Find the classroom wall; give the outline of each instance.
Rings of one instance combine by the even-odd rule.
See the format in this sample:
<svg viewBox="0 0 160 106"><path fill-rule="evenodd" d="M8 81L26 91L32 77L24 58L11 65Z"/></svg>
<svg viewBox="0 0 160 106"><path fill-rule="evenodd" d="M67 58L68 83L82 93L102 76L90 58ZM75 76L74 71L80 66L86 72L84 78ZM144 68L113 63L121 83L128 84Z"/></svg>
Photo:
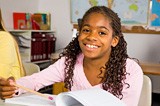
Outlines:
<svg viewBox="0 0 160 106"><path fill-rule="evenodd" d="M160 40L160 35L158 34L134 34L124 33L124 36L128 44L127 48L129 56L134 57L138 59L142 62L160 63L160 48L159 44Z"/></svg>
<svg viewBox="0 0 160 106"><path fill-rule="evenodd" d="M52 15L52 20L51 20L53 30L54 29L56 29L56 33L57 37L56 35L57 40L56 45L56 49L60 49L63 48L71 41L72 37L72 30L73 26L71 22L70 21L70 0L39 0L39 11L45 11L43 12L47 11L51 13Z"/></svg>
<svg viewBox="0 0 160 106"><path fill-rule="evenodd" d="M34 0L29 2L28 0L14 0L16 1L10 0L0 0L0 7L2 12L2 16L5 24L8 30L9 29L13 29L13 12L28 12L32 13L36 11L36 12L38 11L38 7L37 2L40 0Z"/></svg>
<svg viewBox="0 0 160 106"><path fill-rule="evenodd" d="M17 0L13 2L12 0L0 0L0 8L2 9L3 19L6 26L8 30L12 30L13 28L13 18L12 13L15 12L27 12L31 13L40 12L50 12L51 14L51 30L56 30L56 34L55 35L57 39L56 44L56 50L63 48L71 41L72 37L72 29L73 27L71 23L70 22L70 0L35 0L31 1L25 0Z"/></svg>
<svg viewBox="0 0 160 106"><path fill-rule="evenodd" d="M70 0L34 0L30 1L26 0L17 0L13 2L13 0L0 0L0 7L2 8L3 12L3 17L7 28L14 28L12 27L13 25L12 12L14 11L21 12L19 11L28 12L50 12L52 17L51 20L52 24L51 28L54 29L56 29L56 35L57 39L56 44L56 50L57 50L64 47L71 41L72 37L72 25L70 22ZM158 41L159 43L160 41L160 35L148 34L129 34L125 33L125 38L128 44L128 52L131 57L134 57L139 59L140 61L145 62L159 63L160 61L160 49Z"/></svg>

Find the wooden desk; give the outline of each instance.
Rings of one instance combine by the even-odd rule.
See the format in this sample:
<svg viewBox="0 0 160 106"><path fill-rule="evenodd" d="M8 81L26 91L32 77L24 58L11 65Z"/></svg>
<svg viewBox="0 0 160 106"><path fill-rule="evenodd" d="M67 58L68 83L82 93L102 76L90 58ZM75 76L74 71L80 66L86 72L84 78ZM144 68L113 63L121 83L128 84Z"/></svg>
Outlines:
<svg viewBox="0 0 160 106"><path fill-rule="evenodd" d="M140 63L140 67L141 66L144 73L145 74L158 75L160 75L160 64L148 63Z"/></svg>

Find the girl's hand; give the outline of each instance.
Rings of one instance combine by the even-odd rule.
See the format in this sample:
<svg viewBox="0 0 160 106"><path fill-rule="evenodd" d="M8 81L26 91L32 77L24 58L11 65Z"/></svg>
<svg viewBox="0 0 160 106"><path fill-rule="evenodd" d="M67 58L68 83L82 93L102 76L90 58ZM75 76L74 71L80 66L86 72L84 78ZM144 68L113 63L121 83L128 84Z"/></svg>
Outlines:
<svg viewBox="0 0 160 106"><path fill-rule="evenodd" d="M14 97L12 96L14 95L16 90L17 90L17 86L16 88L14 85L11 84L16 82L15 81L13 77L10 77L7 79L0 77L0 98L3 99Z"/></svg>

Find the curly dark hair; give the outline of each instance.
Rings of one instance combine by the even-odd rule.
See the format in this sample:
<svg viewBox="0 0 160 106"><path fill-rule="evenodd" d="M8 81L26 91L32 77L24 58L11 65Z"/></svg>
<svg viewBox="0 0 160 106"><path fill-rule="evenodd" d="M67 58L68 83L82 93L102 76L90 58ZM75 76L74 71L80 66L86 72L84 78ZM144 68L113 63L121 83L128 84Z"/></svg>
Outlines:
<svg viewBox="0 0 160 106"><path fill-rule="evenodd" d="M113 37L116 36L119 38L119 41L116 47L111 47L111 54L109 59L107 63L105 63L105 68L103 67L99 70L105 69L105 74L102 82L102 86L104 90L108 91L119 98L122 99L123 97L122 91L124 84L127 84L129 88L129 84L125 83L126 75L127 74L129 74L126 71L126 59L129 58L127 54L127 44L123 36L121 29L121 24L120 19L117 14L110 9L104 6L93 6L95 7L91 7L84 15L79 26L79 31L81 34L81 30L83 26L84 22L88 17L91 14L95 13L99 13L103 15L108 19L110 20L110 24L112 28L113 32ZM68 44L60 55L60 58L64 56L65 56L65 64L66 66L64 70L65 72L65 77L64 84L65 82L65 87L71 90L71 88L73 84L73 80L72 80L74 73L73 74L74 66L75 65L77 60L77 56L82 52L78 41L78 36L74 39Z"/></svg>

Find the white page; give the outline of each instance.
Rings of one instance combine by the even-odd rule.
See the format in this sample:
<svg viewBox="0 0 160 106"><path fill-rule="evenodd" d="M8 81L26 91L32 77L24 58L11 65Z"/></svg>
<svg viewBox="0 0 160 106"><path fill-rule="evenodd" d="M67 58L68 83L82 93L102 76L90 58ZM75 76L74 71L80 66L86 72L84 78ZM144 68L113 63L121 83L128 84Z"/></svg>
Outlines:
<svg viewBox="0 0 160 106"><path fill-rule="evenodd" d="M125 106L125 104L121 100L114 96L110 93L102 89L98 88L94 88L90 89L77 91L73 91L59 94L56 98L56 106Z"/></svg>
<svg viewBox="0 0 160 106"><path fill-rule="evenodd" d="M55 99L53 100L50 100L40 96L31 94L27 95L23 95L23 93L21 96L13 97L14 98L5 99L5 103L20 104L20 105L31 106L56 106L55 103L55 101L54 100L55 100L56 96L52 95L49 95L53 97Z"/></svg>

